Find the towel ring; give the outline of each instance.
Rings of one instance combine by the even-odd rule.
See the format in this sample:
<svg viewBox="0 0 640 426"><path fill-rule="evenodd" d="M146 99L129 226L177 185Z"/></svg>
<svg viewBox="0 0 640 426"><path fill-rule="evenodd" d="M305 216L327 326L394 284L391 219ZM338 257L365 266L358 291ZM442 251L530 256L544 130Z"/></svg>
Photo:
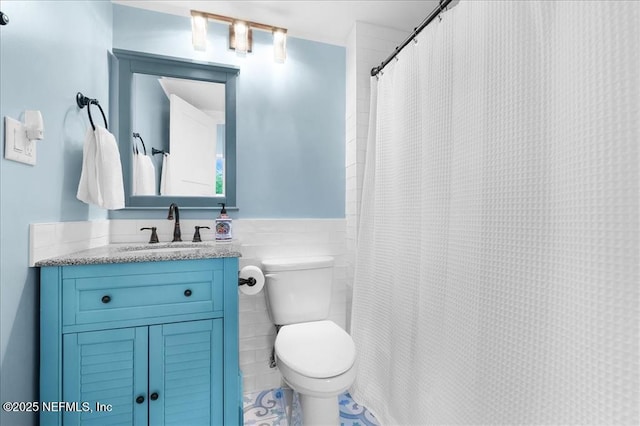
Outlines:
<svg viewBox="0 0 640 426"><path fill-rule="evenodd" d="M139 133L134 132L133 135L134 138L139 138L142 143L144 151L144 155L147 155L146 147L142 138ZM135 154L137 154L139 153L137 147L135 143L133 149Z"/></svg>
<svg viewBox="0 0 640 426"><path fill-rule="evenodd" d="M91 104L98 106L103 118L105 124L105 128L108 129L107 119L104 112L97 99L92 99L85 96L79 91L76 96L76 101L79 108L81 109L87 106L88 116L94 132L96 128L91 116L90 107Z"/></svg>

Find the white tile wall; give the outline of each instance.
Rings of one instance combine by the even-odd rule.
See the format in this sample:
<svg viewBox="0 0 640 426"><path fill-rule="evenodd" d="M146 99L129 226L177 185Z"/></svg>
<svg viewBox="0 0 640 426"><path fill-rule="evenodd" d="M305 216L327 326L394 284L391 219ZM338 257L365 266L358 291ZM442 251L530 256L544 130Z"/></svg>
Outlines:
<svg viewBox="0 0 640 426"><path fill-rule="evenodd" d="M106 220L100 220L98 221L60 222L54 223L42 223L30 224L30 230L29 235L30 241L29 266L33 266L39 260L105 245L109 243L110 221Z"/></svg>
<svg viewBox="0 0 640 426"><path fill-rule="evenodd" d="M346 328L346 296L347 280L345 255L346 251L346 219L240 219L233 222L234 237L240 243L243 256L240 260L240 267L251 265L259 266L261 261L266 258L329 255L335 258L332 302L329 319ZM139 231L143 227L156 227L161 242L172 240L173 222L162 219L152 220L118 220L90 222L68 222L32 224L30 235L31 266L38 260L111 243L144 242L149 241L150 231ZM275 328L269 317L264 292L252 296L240 294L239 306L240 362L244 377L244 393L282 386L279 371L268 366L275 337ZM181 220L182 241L191 241L195 226L209 226L211 230L201 229L202 241L214 241L213 220Z"/></svg>
<svg viewBox="0 0 640 426"><path fill-rule="evenodd" d="M373 67L379 65L410 33L357 21L347 39L346 49L347 58L346 65L346 106L346 189L345 193L346 217L346 276L347 330L349 327L352 287L355 262L355 254L360 201L361 197L369 118L370 86L370 72Z"/></svg>
<svg viewBox="0 0 640 426"><path fill-rule="evenodd" d="M141 231L142 227L156 227L160 242L170 242L173 238L173 233L174 221L165 219L140 219L136 220L111 220L111 243L148 242L152 231L147 230ZM200 233L203 241L211 241L215 239L214 228L214 219L206 220L180 219L181 236L183 241L191 241L194 234L195 226L207 226L211 229L201 229Z"/></svg>

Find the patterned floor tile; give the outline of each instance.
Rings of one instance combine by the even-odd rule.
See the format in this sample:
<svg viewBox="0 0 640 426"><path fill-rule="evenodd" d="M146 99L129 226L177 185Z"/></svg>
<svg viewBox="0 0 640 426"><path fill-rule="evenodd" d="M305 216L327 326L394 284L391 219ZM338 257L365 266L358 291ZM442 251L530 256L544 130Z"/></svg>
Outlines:
<svg viewBox="0 0 640 426"><path fill-rule="evenodd" d="M278 388L244 395L243 403L244 421L244 426L302 426L302 422L298 394L288 389ZM338 397L340 413L341 426L379 426L374 416L364 407L356 403L347 392Z"/></svg>
<svg viewBox="0 0 640 426"><path fill-rule="evenodd" d="M365 407L358 404L352 399L348 392L347 392L339 396L341 426L379 426L379 424L371 412L368 411Z"/></svg>
<svg viewBox="0 0 640 426"><path fill-rule="evenodd" d="M283 390L279 388L245 395L243 400L244 426L252 425L267 426L288 426L286 407Z"/></svg>

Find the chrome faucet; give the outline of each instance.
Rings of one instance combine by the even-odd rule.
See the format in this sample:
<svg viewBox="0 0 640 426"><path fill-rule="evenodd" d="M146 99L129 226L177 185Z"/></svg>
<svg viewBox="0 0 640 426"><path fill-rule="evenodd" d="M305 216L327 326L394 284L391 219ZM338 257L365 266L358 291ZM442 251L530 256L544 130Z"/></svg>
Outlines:
<svg viewBox="0 0 640 426"><path fill-rule="evenodd" d="M175 221L174 225L173 238L172 242L177 242L181 241L181 233L179 219L179 209L177 203L171 203L169 207L169 211L167 219L172 221L174 218L174 210L175 212Z"/></svg>

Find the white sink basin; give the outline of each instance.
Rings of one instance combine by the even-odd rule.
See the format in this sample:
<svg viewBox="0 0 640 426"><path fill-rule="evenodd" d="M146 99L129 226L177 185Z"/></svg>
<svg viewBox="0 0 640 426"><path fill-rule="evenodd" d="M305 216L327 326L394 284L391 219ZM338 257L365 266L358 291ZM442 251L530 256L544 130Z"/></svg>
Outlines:
<svg viewBox="0 0 640 426"><path fill-rule="evenodd" d="M145 254L175 253L187 253L206 248L207 246L205 245L185 243L170 244L164 243L165 244L155 245L151 244L147 246L127 247L121 249L121 253L134 254Z"/></svg>
<svg viewBox="0 0 640 426"><path fill-rule="evenodd" d="M170 252L190 252L201 249L201 247L159 247L157 248L147 248L143 249L129 250L130 253L145 254L161 253Z"/></svg>

